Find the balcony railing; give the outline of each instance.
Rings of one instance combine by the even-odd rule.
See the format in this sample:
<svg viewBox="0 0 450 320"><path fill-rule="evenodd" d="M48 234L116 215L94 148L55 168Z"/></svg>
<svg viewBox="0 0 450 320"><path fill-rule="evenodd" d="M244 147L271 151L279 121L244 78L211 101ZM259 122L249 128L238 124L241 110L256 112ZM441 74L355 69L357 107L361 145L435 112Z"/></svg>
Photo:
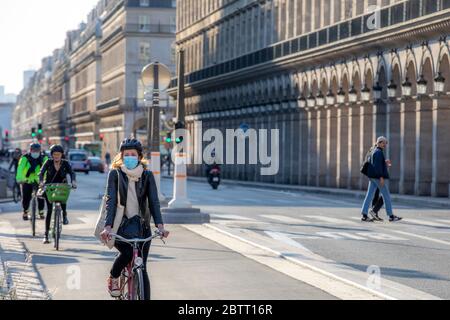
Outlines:
<svg viewBox="0 0 450 320"><path fill-rule="evenodd" d="M125 28L125 32L137 32L152 33L171 34L175 34L176 32L176 27L175 25L165 24L126 24L124 30Z"/></svg>

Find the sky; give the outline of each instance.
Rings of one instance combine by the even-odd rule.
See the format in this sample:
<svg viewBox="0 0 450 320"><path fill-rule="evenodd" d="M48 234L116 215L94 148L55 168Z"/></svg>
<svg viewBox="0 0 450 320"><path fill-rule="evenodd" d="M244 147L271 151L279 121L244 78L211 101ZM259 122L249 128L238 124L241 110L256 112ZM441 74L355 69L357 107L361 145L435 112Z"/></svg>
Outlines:
<svg viewBox="0 0 450 320"><path fill-rule="evenodd" d="M97 5L98 0L13 0L0 0L0 85L5 86L5 93L11 93L18 94L23 88L23 71L29 69L36 69L40 67L42 58L52 55L54 49L63 47L67 31L76 29L81 22L86 21L87 15Z"/></svg>

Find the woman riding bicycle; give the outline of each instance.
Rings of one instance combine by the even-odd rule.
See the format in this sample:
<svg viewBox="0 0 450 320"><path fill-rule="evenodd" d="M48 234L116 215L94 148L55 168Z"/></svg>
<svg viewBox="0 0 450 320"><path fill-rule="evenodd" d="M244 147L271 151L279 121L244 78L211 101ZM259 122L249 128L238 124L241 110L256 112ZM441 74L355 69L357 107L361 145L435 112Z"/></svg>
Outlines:
<svg viewBox="0 0 450 320"><path fill-rule="evenodd" d="M140 235L134 237L147 238L152 236L150 218L151 213L156 226L166 239L169 233L164 230L164 225L160 209L157 186L152 172L147 170L147 165L143 155L143 148L141 143L135 139L126 139L121 143L120 152L115 158L112 165L112 169L109 174L107 186L106 217L105 228L101 235L103 241L106 242L110 240L117 209L118 193L119 192L121 204L125 209L124 216L122 223L117 233L126 238L130 238L123 232L126 226L134 224L139 226ZM119 278L122 272L133 259L133 248L127 243L116 241L114 246L120 253L113 264L108 281L108 288L112 297L120 297L120 292ZM140 245L139 250L144 261L144 284L145 300L149 300L150 292L150 285L146 265L149 253L151 242Z"/></svg>
<svg viewBox="0 0 450 320"><path fill-rule="evenodd" d="M55 145L50 148L50 153L52 158L45 162L39 174L39 181L41 186L49 184L56 184L67 183L67 175L70 175L71 183L73 188L76 189L76 178L71 166L67 160L63 159L64 155L64 150L62 146L58 145ZM45 228L45 236L43 242L45 244L49 244L49 232L53 208L46 195L44 195L47 205L47 212ZM63 224L65 225L69 224L67 217L67 204L61 204L63 212Z"/></svg>

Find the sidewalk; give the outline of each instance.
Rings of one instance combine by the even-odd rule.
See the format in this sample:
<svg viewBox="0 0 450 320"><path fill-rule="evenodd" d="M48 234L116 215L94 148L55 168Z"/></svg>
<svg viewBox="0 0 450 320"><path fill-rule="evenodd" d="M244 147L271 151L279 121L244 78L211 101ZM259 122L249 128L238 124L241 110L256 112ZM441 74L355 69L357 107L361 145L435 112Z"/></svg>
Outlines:
<svg viewBox="0 0 450 320"><path fill-rule="evenodd" d="M347 197L359 199L363 201L367 192L364 191L319 187L302 186L294 185L278 184L255 182L251 182L235 180L223 179L222 184L230 186L240 186L257 188L270 189L281 191L287 191L302 192L340 197ZM437 198L425 196L414 196L408 195L390 194L393 201L409 205L426 206L449 209L450 207L450 198ZM188 177L188 180L207 183L205 177ZM163 174L163 178L168 179L172 179L174 178Z"/></svg>

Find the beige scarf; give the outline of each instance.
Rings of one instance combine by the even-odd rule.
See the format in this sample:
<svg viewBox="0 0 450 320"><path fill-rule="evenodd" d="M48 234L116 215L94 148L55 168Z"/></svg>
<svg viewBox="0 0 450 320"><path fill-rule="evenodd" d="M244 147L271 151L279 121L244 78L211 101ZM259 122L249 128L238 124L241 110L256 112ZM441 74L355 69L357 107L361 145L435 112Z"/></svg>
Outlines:
<svg viewBox="0 0 450 320"><path fill-rule="evenodd" d="M130 170L123 165L121 166L121 170L125 173L130 181L136 182L140 180L144 171L142 164L140 164L134 169Z"/></svg>

